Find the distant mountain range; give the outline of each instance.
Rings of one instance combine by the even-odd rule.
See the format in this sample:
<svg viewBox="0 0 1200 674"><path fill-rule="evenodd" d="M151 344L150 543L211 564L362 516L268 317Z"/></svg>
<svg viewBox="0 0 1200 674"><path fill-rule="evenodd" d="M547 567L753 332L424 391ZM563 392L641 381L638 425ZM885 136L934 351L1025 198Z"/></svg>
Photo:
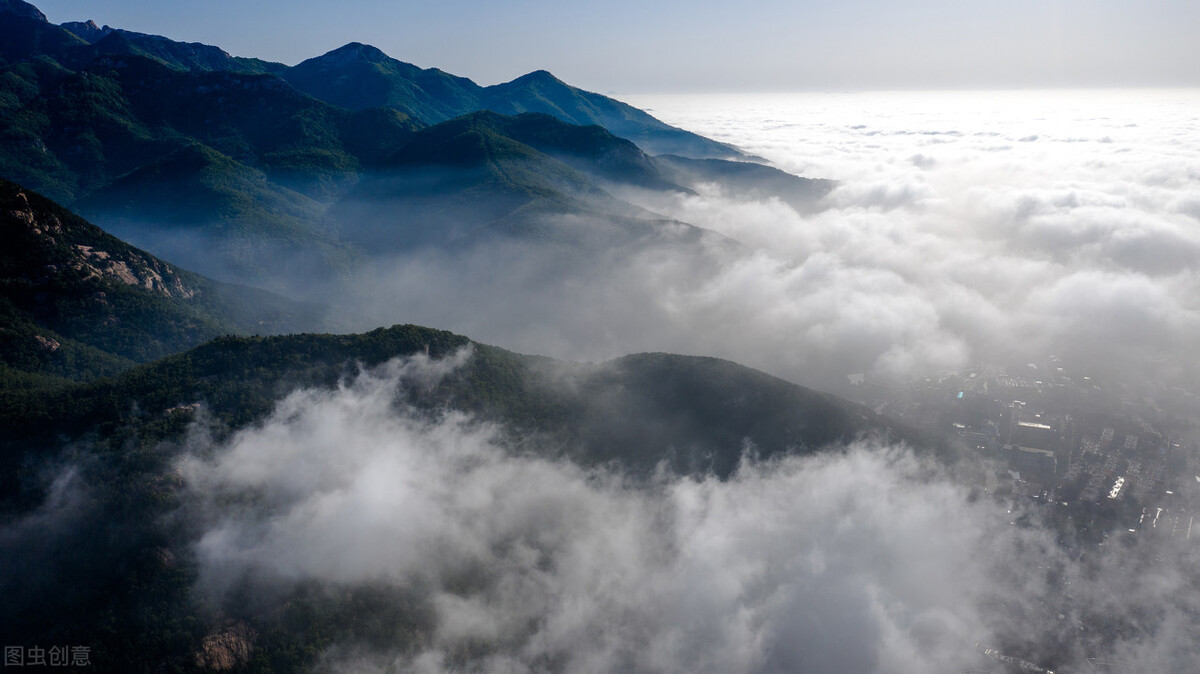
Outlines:
<svg viewBox="0 0 1200 674"><path fill-rule="evenodd" d="M543 70L500 85L483 88L464 78L400 62L367 45L353 43L293 67L231 56L219 48L87 23L50 24L36 8L18 0L7 0L0 9L0 175L67 205L123 239L212 277L313 296L350 278L364 260L380 252L408 249L480 228L538 239L562 234L545 230L545 213L579 212L594 220L599 231L652 230L662 218L606 193L609 183L685 193L698 183L719 181L742 195L781 198L800 208L811 208L832 184L795 177L764 165L713 158L745 158L735 149L667 125L626 104L564 84ZM364 196L379 200L400 218L381 217ZM489 143L467 152L463 128ZM462 154L447 163L451 137ZM597 244L597 237L571 234L580 243ZM505 179L491 181L503 164Z"/></svg>
<svg viewBox="0 0 1200 674"><path fill-rule="evenodd" d="M571 124L601 126L618 136L629 139L653 154L669 153L718 158L744 158L743 154L734 148L665 124L642 111L608 97L572 87L542 69L502 84L482 88L468 79L451 75L435 68L424 69L393 59L376 48L358 43L351 43L321 56L309 59L279 74L298 89L326 102L353 110L388 107L400 110L426 124L434 124L478 110L489 110L508 115L532 112L548 114Z"/></svg>
<svg viewBox="0 0 1200 674"><path fill-rule="evenodd" d="M344 240L374 251L400 251L416 246L458 244L482 238L513 237L529 241L567 243L586 249L613 246L657 235L665 219L613 196L603 188L606 183L622 183L650 189L687 190L665 178L654 161L633 144L595 126L582 127L568 124L548 115L526 113L514 118L482 110L419 131L366 176L331 208L332 217L345 225L341 229ZM571 215L604 221L592 228L562 227L554 217ZM682 225L696 235L702 230Z"/></svg>

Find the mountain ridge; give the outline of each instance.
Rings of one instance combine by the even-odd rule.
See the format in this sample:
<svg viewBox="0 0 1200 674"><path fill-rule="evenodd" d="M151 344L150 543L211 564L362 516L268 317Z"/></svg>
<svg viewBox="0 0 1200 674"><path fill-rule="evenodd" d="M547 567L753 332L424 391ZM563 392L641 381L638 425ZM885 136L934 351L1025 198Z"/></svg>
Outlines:
<svg viewBox="0 0 1200 674"><path fill-rule="evenodd" d="M401 250L414 246L442 245L472 237L503 232L527 241L573 242L584 250L595 245L621 245L621 241L652 234L664 218L612 196L597 179L617 180L651 189L687 190L660 177L643 153L629 141L617 138L601 128L570 125L548 115L529 113L512 118L485 109L420 130L344 197L334 211L348 240L370 251ZM575 234L553 222L555 215L589 216L604 222L611 239L606 243L585 233ZM685 224L687 230L701 230Z"/></svg>
<svg viewBox="0 0 1200 674"><path fill-rule="evenodd" d="M384 106L400 106L429 125L482 109L510 115L531 112L549 114L569 123L584 125L596 124L623 138L629 139L653 154L670 153L718 158L746 158L744 154L732 147L665 124L646 113L614 99L568 85L546 70L536 70L504 83L483 87L466 78L453 76L435 68L423 69L393 58L373 46L352 42L327 53L304 61L282 75L294 86L326 102L353 109ZM360 68L359 61L369 64L370 68Z"/></svg>
<svg viewBox="0 0 1200 674"><path fill-rule="evenodd" d="M47 17L35 6L22 0L0 0L0 13L7 13L16 16L46 23L48 23Z"/></svg>

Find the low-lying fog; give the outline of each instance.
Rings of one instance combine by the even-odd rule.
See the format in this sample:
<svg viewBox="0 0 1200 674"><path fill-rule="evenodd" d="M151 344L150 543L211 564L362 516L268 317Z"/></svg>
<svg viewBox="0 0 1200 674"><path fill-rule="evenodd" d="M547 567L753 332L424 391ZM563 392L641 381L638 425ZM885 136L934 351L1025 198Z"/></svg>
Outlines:
<svg viewBox="0 0 1200 674"><path fill-rule="evenodd" d="M799 175L841 181L816 214L802 215L777 200L748 203L727 198L715 184L696 196L621 194L672 218L711 229L746 244L748 251L712 251L709 265L660 251L578 264L571 282L531 265L486 255L469 264L426 256L392 263L389 300L375 306L377 322L405 320L444 327L515 350L579 359L600 359L646 349L723 356L817 388L844 391L849 373L899 381L983 362L1007 364L1055 355L1077 374L1119 374L1127 382L1190 383L1200 371L1190 353L1200 328L1200 126L1195 116L1200 91L1163 91L902 93L631 97L666 121L737 145Z"/></svg>
<svg viewBox="0 0 1200 674"><path fill-rule="evenodd" d="M269 586L315 580L337 587L371 582L408 591L429 621L426 638L385 648L342 643L325 654L325 664L338 671L807 672L954 672L1001 665L981 654L990 643L1044 665L1089 672L1087 658L1136 664L1136 672L1182 672L1197 654L1196 549L1134 547L1114 536L1109 548L1080 557L1055 543L1055 533L1018 509L982 497L909 449L862 442L828 453L760 462L747 458L732 478L662 475L649 483L631 481L618 472L505 451L492 428L455 413L435 420L394 404L398 384L407 376L429 382L455 365L421 358L393 362L336 391L296 391L265 422L215 446L197 435L179 467L202 533L196 544L202 571L201 591L220 597L229 584L249 580Z"/></svg>

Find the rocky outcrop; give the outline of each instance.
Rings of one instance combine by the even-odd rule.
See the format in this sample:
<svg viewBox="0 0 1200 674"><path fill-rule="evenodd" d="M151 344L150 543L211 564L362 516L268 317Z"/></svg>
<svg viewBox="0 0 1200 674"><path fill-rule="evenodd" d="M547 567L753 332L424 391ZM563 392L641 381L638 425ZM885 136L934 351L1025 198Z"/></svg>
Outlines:
<svg viewBox="0 0 1200 674"><path fill-rule="evenodd" d="M201 647L196 653L196 666L208 671L228 671L248 663L253 653L254 643L257 636L256 632L243 622L229 624L221 631L215 632L203 638Z"/></svg>
<svg viewBox="0 0 1200 674"><path fill-rule="evenodd" d="M196 292L186 287L170 266L158 261L152 261L137 257L121 259L105 251L84 245L75 245L80 257L74 268L90 272L88 278L97 277L110 277L129 285L134 285L172 297L192 298Z"/></svg>
<svg viewBox="0 0 1200 674"><path fill-rule="evenodd" d="M49 262L35 276L52 276L62 269L69 268L84 272L86 279L107 279L143 288L167 297L192 298L196 293L195 289L188 287L174 268L160 260L141 254L126 246L112 248L96 245L105 239L94 233L87 235L77 228L68 231L59 217L53 213L35 210L25 192L17 192L9 201L0 221L0 226L7 230L5 240L31 250L36 248L46 252L44 256ZM82 237L89 243L75 243Z"/></svg>

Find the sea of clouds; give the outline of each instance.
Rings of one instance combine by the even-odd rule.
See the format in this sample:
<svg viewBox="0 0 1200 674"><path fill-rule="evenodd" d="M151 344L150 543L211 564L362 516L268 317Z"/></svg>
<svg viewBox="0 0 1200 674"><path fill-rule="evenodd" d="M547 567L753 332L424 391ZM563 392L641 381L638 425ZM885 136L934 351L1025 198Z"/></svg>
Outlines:
<svg viewBox="0 0 1200 674"><path fill-rule="evenodd" d="M840 181L816 213L802 214L780 201L735 199L717 185L703 186L695 196L616 192L663 215L717 232L745 244L745 249L709 251L701 263L694 252L644 251L574 266L570 275L484 250L475 260L440 260L434 254L396 262L388 293L371 293L377 323L401 319L444 327L515 350L592 361L637 351L660 350L725 357L816 388L845 392L849 373L896 382L976 365L1039 362L1053 354L1076 375L1113 375L1126 384L1191 385L1200 370L1191 353L1200 322L1200 92L1192 90L829 93L765 95L631 97L629 101L676 125L738 146L796 175Z"/></svg>
<svg viewBox="0 0 1200 674"><path fill-rule="evenodd" d="M717 230L763 251L762 261L741 266L741 273L760 274L759 282L749 284L744 321L769 320L766 326L794 337L797 347L774 352L809 354L795 357L791 372L802 372L803 360L832 361L853 370L906 376L983 361L1004 362L1058 355L1080 370L1102 370L1120 362L1124 378L1171 377L1191 383L1200 372L1190 350L1200 327L1200 96L1197 90L920 92L648 97L630 99L666 121L739 146L795 174L840 180L821 213L802 218L778 203L737 204L721 197L720 189L663 208L680 219ZM730 281L720 276L695 296L698 303Z"/></svg>

